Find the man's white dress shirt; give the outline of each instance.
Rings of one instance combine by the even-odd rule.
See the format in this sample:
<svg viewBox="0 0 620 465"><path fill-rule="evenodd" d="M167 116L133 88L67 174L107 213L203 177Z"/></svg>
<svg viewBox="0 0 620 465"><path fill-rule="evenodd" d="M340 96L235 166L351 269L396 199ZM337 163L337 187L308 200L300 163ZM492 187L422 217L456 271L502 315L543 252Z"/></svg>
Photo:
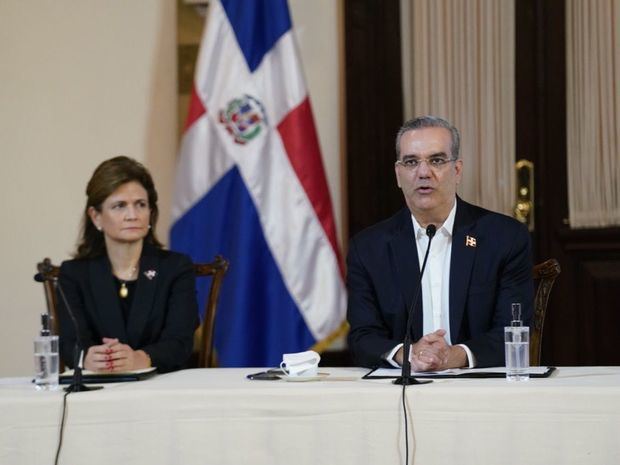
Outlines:
<svg viewBox="0 0 620 465"><path fill-rule="evenodd" d="M423 335L429 334L439 329L443 329L447 332L444 337L448 345L451 345L449 305L450 276L452 237L456 208L456 200L446 220L437 230L433 239L422 281L423 327ZM419 265L421 271L429 240L426 234L426 229L421 227L413 215L411 215L417 248ZM392 359L403 344L399 344L387 355L386 360L395 367L400 366ZM459 344L465 350L470 368L474 366L474 360L473 355L467 346Z"/></svg>

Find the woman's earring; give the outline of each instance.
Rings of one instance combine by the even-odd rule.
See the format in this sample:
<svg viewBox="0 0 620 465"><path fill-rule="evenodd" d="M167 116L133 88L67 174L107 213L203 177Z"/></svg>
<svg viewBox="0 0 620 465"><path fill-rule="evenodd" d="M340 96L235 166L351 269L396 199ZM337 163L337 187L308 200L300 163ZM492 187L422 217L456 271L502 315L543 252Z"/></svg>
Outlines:
<svg viewBox="0 0 620 465"><path fill-rule="evenodd" d="M150 223L148 226L148 229L151 229L152 227L152 226Z"/></svg>

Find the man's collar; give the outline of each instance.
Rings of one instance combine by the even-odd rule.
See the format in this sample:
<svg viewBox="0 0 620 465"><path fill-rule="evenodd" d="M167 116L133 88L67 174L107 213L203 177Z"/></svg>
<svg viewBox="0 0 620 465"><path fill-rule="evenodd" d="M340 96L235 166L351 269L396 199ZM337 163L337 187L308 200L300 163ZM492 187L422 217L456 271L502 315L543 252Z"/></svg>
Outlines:
<svg viewBox="0 0 620 465"><path fill-rule="evenodd" d="M457 206L457 202L455 197L453 206L448 216L444 222L440 227L437 227L437 232L442 232L448 236L452 236ZM415 217L411 214L415 237L419 238L426 234L425 228L422 228Z"/></svg>

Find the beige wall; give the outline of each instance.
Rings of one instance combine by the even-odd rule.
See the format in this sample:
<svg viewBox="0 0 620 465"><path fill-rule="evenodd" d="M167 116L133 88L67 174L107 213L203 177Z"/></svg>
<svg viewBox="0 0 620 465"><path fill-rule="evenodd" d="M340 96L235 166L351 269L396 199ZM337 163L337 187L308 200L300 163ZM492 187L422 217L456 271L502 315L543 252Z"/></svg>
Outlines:
<svg viewBox="0 0 620 465"><path fill-rule="evenodd" d="M38 316L45 308L42 288L32 280L36 262L48 255L56 263L68 257L74 246L84 199L85 184L98 162L117 154L127 154L145 162L153 173L161 198L162 217L159 230L162 240L167 238L171 187L176 151L176 61L175 2L167 0L131 1L122 0L78 1L1 0L0 8L0 216L3 222L0 231L0 295L2 322L0 326L0 376L29 375L32 371L32 339L38 328ZM305 64L338 225L342 224L340 213L339 111L336 3L331 0L312 2L291 0L293 19L299 33L302 58Z"/></svg>

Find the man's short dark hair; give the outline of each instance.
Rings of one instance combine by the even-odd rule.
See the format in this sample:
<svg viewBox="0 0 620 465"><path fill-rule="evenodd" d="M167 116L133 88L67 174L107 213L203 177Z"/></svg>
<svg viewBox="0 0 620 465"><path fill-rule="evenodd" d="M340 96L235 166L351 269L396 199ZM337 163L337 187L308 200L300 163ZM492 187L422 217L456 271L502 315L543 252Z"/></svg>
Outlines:
<svg viewBox="0 0 620 465"><path fill-rule="evenodd" d="M460 135L457 128L453 126L450 122L440 117L429 115L425 115L406 121L399 130L396 137L396 151L397 159L400 159L400 140L405 133L410 131L425 128L433 128L437 127L444 128L450 131L451 135L451 156L455 158L459 158L460 144Z"/></svg>

